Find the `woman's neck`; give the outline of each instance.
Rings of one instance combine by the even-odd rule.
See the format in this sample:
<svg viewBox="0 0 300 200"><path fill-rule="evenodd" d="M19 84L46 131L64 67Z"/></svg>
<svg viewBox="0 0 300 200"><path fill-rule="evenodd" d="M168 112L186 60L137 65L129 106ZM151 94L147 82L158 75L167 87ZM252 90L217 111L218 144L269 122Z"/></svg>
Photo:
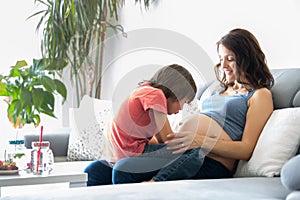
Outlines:
<svg viewBox="0 0 300 200"><path fill-rule="evenodd" d="M248 91L243 84L241 84L236 81L235 81L232 87L231 86L231 91L232 89L233 93L238 94L244 94L248 92Z"/></svg>

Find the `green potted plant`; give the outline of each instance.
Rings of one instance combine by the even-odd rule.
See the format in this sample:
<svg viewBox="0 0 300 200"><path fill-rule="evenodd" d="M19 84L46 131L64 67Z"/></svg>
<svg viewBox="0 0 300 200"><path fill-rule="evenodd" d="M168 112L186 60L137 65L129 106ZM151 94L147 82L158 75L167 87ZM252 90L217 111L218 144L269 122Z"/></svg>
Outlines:
<svg viewBox="0 0 300 200"><path fill-rule="evenodd" d="M61 95L65 101L67 93L65 85L59 80L55 78L55 71L47 69L49 62L45 59L33 59L32 65L28 67L26 60L18 61L11 69L8 75L0 75L0 96L7 96L6 101L8 105L7 112L7 116L8 118L15 128L20 128L27 124L34 124L35 128L41 122L40 114L43 113L52 117L55 117L54 112L55 94Z"/></svg>
<svg viewBox="0 0 300 200"><path fill-rule="evenodd" d="M83 95L87 94L92 97L100 99L101 89L101 81L102 65L104 53L104 42L107 36L112 34L116 31L120 31L124 33L123 27L118 22L118 14L119 10L125 4L125 0L80 0L76 1L72 0L35 0L39 5L43 6L42 10L35 13L29 17L41 16L37 29L43 28L43 35L41 48L43 56L51 61L50 67L61 72L66 66L70 67L71 80L75 86L77 107ZM135 2L145 6L145 8L149 8L150 4L158 2L158 0L135 0ZM91 51L95 51L97 56L91 59Z"/></svg>

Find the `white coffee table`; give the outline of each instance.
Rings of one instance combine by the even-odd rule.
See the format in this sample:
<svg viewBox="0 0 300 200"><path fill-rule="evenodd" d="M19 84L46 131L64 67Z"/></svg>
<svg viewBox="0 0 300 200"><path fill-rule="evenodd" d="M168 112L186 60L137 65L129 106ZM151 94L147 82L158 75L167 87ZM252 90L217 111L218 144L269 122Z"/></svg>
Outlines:
<svg viewBox="0 0 300 200"><path fill-rule="evenodd" d="M1 187L8 186L34 185L39 184L47 184L60 183L64 183L68 182L69 183L69 187L84 187L86 186L87 178L87 174L80 171L72 170L72 167L69 166L69 163L65 162L67 163L55 163L53 172L48 175L38 175L28 174L24 172L14 175L0 175L0 198L1 196Z"/></svg>

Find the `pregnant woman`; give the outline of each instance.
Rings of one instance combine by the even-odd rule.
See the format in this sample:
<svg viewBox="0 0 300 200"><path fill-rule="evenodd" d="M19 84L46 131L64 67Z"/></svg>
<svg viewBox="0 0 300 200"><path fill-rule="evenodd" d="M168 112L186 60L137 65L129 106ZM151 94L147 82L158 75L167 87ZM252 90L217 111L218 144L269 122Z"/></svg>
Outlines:
<svg viewBox="0 0 300 200"><path fill-rule="evenodd" d="M220 39L217 43L217 51L219 58L219 62L215 67L215 71L216 77L219 82L219 87L215 89L210 97L203 101L199 114L184 122L178 133L171 133L166 136L170 139L166 140L167 148L175 154L184 154L192 149L200 149L206 155L200 169L189 165L189 170L197 169L191 179L220 178L231 177L235 170L236 164L238 160L249 160L251 156L262 130L273 110L273 103L271 93L269 89L273 86L274 80L266 63L265 55L262 50L255 36L247 30L243 29L234 29ZM150 169L157 158L134 157L121 159L114 165L112 177L114 183L130 183L146 181L162 181L156 178L161 170L157 169L153 165L153 170L147 170L141 171L141 169ZM186 135L186 131L195 133Z"/></svg>

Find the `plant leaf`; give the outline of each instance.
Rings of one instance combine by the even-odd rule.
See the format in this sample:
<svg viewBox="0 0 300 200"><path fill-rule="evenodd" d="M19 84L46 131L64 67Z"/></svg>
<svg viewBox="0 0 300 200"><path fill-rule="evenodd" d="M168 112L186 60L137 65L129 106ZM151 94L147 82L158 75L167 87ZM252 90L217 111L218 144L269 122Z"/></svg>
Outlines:
<svg viewBox="0 0 300 200"><path fill-rule="evenodd" d="M21 90L20 98L21 104L23 108L27 107L27 105L31 105L32 100L32 96L31 92L30 92L26 89L22 89L24 90Z"/></svg>
<svg viewBox="0 0 300 200"><path fill-rule="evenodd" d="M54 80L56 87L57 92L62 96L64 101L66 100L67 94L67 90L65 86L60 80L56 79L54 79Z"/></svg>
<svg viewBox="0 0 300 200"><path fill-rule="evenodd" d="M24 60L20 60L22 61L17 61L15 66L16 68L20 68L26 66L27 66L27 62Z"/></svg>
<svg viewBox="0 0 300 200"><path fill-rule="evenodd" d="M41 78L41 82L45 89L51 93L52 93L56 90L56 86L55 81L47 76L42 76Z"/></svg>
<svg viewBox="0 0 300 200"><path fill-rule="evenodd" d="M34 115L32 116L33 122L36 128L40 123L40 116L38 115Z"/></svg>
<svg viewBox="0 0 300 200"><path fill-rule="evenodd" d="M41 106L41 110L40 110L41 112L53 117L55 117L54 112L53 114L54 110L54 100L55 102L54 96L53 94L48 92L49 91L44 91L43 94L44 98L42 103Z"/></svg>
<svg viewBox="0 0 300 200"><path fill-rule="evenodd" d="M42 88L36 88L32 90L32 95L34 107L40 112L39 108L40 108L44 100L44 92Z"/></svg>
<svg viewBox="0 0 300 200"><path fill-rule="evenodd" d="M25 153L18 153L14 154L13 158L15 158L16 160L16 158L20 159L21 157L25 156Z"/></svg>
<svg viewBox="0 0 300 200"><path fill-rule="evenodd" d="M14 65L10 71L9 77L21 77L22 73L20 69L17 67L15 66Z"/></svg>
<svg viewBox="0 0 300 200"><path fill-rule="evenodd" d="M1 83L0 81L0 96L10 96L10 95L7 90L6 88L6 84L5 83Z"/></svg>
<svg viewBox="0 0 300 200"><path fill-rule="evenodd" d="M21 112L21 103L19 99L15 99L17 100L13 100L8 106L7 113L9 119L13 121L12 122L15 126L17 123L17 121L19 116Z"/></svg>

